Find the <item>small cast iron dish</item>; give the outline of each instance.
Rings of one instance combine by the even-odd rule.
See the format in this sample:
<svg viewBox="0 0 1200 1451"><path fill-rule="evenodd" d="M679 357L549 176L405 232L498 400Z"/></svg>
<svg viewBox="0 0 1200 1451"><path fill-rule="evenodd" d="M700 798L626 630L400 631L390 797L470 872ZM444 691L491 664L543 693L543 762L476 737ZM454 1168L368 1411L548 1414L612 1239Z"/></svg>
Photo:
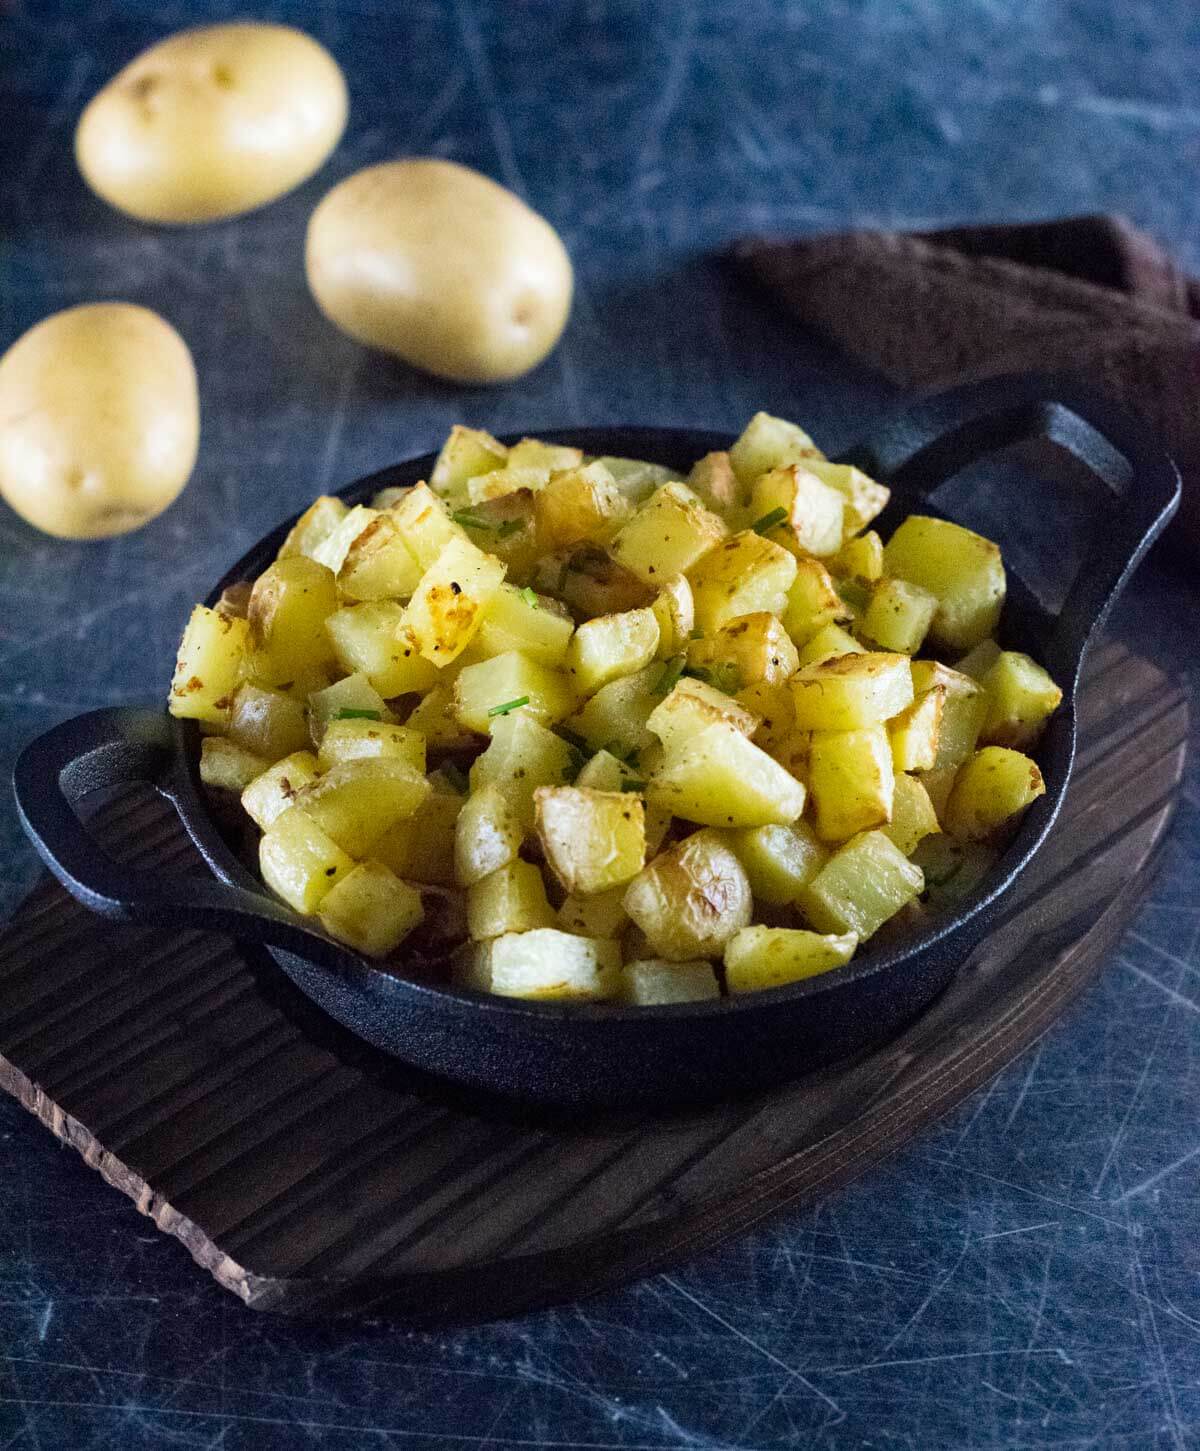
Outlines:
<svg viewBox="0 0 1200 1451"><path fill-rule="evenodd" d="M998 916L1005 896L1044 842L1064 798L1075 751L1077 689L1084 656L1115 599L1178 505L1179 481L1174 465L1135 422L1058 378L1011 377L963 387L917 403L843 458L890 485L894 495L880 524L885 532L911 511L931 511L925 499L944 481L985 456L1025 439L1051 439L1078 459L1111 491L1094 543L1057 617L1045 611L1030 586L1011 570L1001 639L1041 660L1064 689L1064 699L1037 752L1047 785L989 878L955 908L909 939L868 946L846 967L797 984L734 999L650 1008L539 1003L476 995L392 974L333 941L271 896L228 846L209 811L198 780L199 735L194 723L174 720L160 707L97 710L56 727L29 746L17 761L13 780L22 823L45 862L78 901L111 919L213 930L263 944L302 992L335 1020L377 1048L427 1072L518 1100L591 1108L702 1102L778 1081L887 1040L929 1005ZM123 867L104 855L81 823L75 806L88 791L134 781L149 782L171 800L216 880L198 880ZM642 458L686 470L697 457L731 443L725 435L689 429L606 428L553 431L547 436L589 452ZM376 473L342 491L348 503L366 500L381 488L429 477L433 454ZM210 605L229 584L254 578L272 560L292 520L260 542L213 587Z"/></svg>

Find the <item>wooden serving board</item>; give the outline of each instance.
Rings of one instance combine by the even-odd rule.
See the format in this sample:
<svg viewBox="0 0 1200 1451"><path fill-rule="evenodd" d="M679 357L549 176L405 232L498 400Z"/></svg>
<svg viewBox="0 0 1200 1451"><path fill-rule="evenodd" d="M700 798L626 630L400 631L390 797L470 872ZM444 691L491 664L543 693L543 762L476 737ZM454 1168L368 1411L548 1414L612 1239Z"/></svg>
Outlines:
<svg viewBox="0 0 1200 1451"><path fill-rule="evenodd" d="M1094 653L1081 703L1081 753L1061 821L998 928L926 1016L887 1048L764 1095L692 1114L574 1122L461 1095L410 1075L358 1044L307 1004L263 953L192 932L175 935L108 924L80 909L50 878L40 883L0 936L0 1083L250 1307L287 1313L388 1312L424 1323L481 1320L583 1295L645 1273L741 1230L785 1206L810 1202L869 1167L990 1077L1044 1030L1101 966L1147 888L1185 762L1187 711L1181 693L1154 668L1112 644ZM114 855L146 865L203 871L172 811L141 789L107 801L92 828Z"/></svg>

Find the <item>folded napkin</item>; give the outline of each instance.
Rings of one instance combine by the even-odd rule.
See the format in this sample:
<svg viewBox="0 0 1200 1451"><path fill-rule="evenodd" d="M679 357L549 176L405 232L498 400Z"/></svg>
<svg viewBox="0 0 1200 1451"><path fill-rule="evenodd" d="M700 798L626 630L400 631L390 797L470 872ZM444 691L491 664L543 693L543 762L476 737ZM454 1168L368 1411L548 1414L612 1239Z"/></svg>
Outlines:
<svg viewBox="0 0 1200 1451"><path fill-rule="evenodd" d="M855 232L798 239L747 238L736 244L731 255L740 273L766 289L801 321L901 386L928 389L1018 370L1063 371L1078 375L1146 420L1179 465L1185 483L1180 519L1172 532L1194 552L1200 549L1200 281L1182 274L1156 241L1121 218L1097 215L1023 224L966 226L922 233Z"/></svg>

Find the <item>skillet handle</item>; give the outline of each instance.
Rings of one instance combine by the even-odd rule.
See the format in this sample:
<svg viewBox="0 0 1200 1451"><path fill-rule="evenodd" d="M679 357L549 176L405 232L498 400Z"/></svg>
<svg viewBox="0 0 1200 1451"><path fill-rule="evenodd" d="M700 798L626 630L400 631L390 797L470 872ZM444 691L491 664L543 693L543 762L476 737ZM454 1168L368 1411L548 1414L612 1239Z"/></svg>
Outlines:
<svg viewBox="0 0 1200 1451"><path fill-rule="evenodd" d="M212 878L148 871L117 863L105 853L84 826L75 807L86 794L104 788L144 781L178 805L171 782L179 767L176 732L162 709L121 708L96 710L52 728L25 748L14 766L14 790L19 819L43 861L73 897L94 912L117 921L220 932L290 950L332 965L346 965L347 953L282 904L266 896Z"/></svg>
<svg viewBox="0 0 1200 1451"><path fill-rule="evenodd" d="M1181 481L1173 461L1152 439L1145 426L1083 389L1076 380L1057 375L1022 374L967 384L921 399L885 424L876 437L845 457L893 484L906 501L926 497L950 478L983 457L1020 442L1042 438L1058 444L1088 468L1113 494L1112 505L1074 580L1052 629L1044 663L1059 680L1075 679L1086 652L1121 590L1178 508Z"/></svg>

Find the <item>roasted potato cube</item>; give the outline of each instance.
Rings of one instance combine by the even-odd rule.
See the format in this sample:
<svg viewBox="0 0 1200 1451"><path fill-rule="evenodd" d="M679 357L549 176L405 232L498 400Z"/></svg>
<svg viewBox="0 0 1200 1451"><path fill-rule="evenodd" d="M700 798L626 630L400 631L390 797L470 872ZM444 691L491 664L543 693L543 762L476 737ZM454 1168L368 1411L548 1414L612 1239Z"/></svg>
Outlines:
<svg viewBox="0 0 1200 1451"><path fill-rule="evenodd" d="M645 830L643 802L637 795L627 792L610 793L572 786L543 786L534 792L536 830L547 862L566 892L587 896L626 883L643 868L645 857Z"/></svg>
<svg viewBox="0 0 1200 1451"><path fill-rule="evenodd" d="M812 881L802 889L799 902L806 918L820 932L831 934L853 933L864 942L886 921L924 890L923 875L881 831L869 831L855 837L838 849Z"/></svg>
<svg viewBox="0 0 1200 1451"><path fill-rule="evenodd" d="M647 720L648 729L660 739L665 747L676 747L713 723L726 722L746 736L753 735L759 723L758 716L733 697L698 679L683 676L654 707Z"/></svg>
<svg viewBox="0 0 1200 1451"><path fill-rule="evenodd" d="M944 820L946 805L960 766L955 764L915 772L916 777L925 788L940 822Z"/></svg>
<svg viewBox="0 0 1200 1451"><path fill-rule="evenodd" d="M610 752L602 749L590 758L580 770L573 784L578 787L601 792L644 792L646 784L645 776L658 762L653 758L661 752L653 745L634 755L637 766L619 759ZM670 813L657 806L644 803L646 853L651 854L657 850L670 824ZM606 935L603 933L588 933L587 935Z"/></svg>
<svg viewBox="0 0 1200 1451"><path fill-rule="evenodd" d="M817 732L812 736L808 782L813 801L817 833L824 842L837 842L891 821L895 781L890 744L885 726L881 724L839 732Z"/></svg>
<svg viewBox="0 0 1200 1451"><path fill-rule="evenodd" d="M657 586L661 581L689 571L705 555L727 535L727 528L722 518L704 507L693 493L683 484L669 483L659 488L619 530L609 547L614 559L648 585Z"/></svg>
<svg viewBox="0 0 1200 1451"><path fill-rule="evenodd" d="M314 745L319 747L329 723L335 719L370 719L394 723L395 717L364 674L357 673L346 677L323 689L312 693L308 698L308 717L310 737Z"/></svg>
<svg viewBox="0 0 1200 1451"><path fill-rule="evenodd" d="M403 607L394 601L380 600L342 607L326 618L325 625L339 665L347 672L365 675L375 690L384 698L429 690L438 680L438 669L420 654L415 641L408 632Z"/></svg>
<svg viewBox="0 0 1200 1451"><path fill-rule="evenodd" d="M426 740L418 731L394 723L353 716L331 720L326 727L319 746L318 763L323 771L340 762L368 757L384 757L403 761L422 774L426 772Z"/></svg>
<svg viewBox="0 0 1200 1451"><path fill-rule="evenodd" d="M913 862L923 870L925 878L925 891L922 899L931 909L942 910L956 905L974 890L995 864L998 854L995 849L978 842L963 842L944 834L932 834L923 838L913 852Z"/></svg>
<svg viewBox="0 0 1200 1451"><path fill-rule="evenodd" d="M454 848L455 874L459 886L468 887L516 859L525 833L515 810L496 785L487 785L467 796L457 817Z"/></svg>
<svg viewBox="0 0 1200 1451"><path fill-rule="evenodd" d="M982 684L985 676L1001 655L1001 647L994 639L988 638L957 660L954 668L960 673L968 676Z"/></svg>
<svg viewBox="0 0 1200 1451"><path fill-rule="evenodd" d="M762 611L781 616L786 609L788 593L796 577L797 561L780 545L747 530L734 535L707 554L688 574L693 593L696 624L706 634L712 634L738 616Z"/></svg>
<svg viewBox="0 0 1200 1451"><path fill-rule="evenodd" d="M277 559L285 559L299 554L312 558L316 550L338 528L350 510L342 499L322 494L298 518L278 551Z"/></svg>
<svg viewBox="0 0 1200 1451"><path fill-rule="evenodd" d="M517 651L509 651L476 664L465 666L459 673L454 685L454 708L459 721L473 731L486 735L496 719L511 711L527 712L546 724L556 723L571 712L575 704L574 690L567 676L540 663Z"/></svg>
<svg viewBox="0 0 1200 1451"><path fill-rule="evenodd" d="M847 731L878 724L897 714L913 702L914 694L913 679L908 658L899 654L872 652L861 654L846 654L801 668L791 680L796 726L802 730L825 731Z"/></svg>
<svg viewBox="0 0 1200 1451"><path fill-rule="evenodd" d="M453 516L456 528L462 524L468 537L480 547L504 563L507 570L507 579L515 586L527 585L540 557L533 517L533 492L526 488L520 488L496 498L479 501L465 510L456 510Z"/></svg>
<svg viewBox="0 0 1200 1451"><path fill-rule="evenodd" d="M325 896L339 880L353 870L355 862L316 822L294 805L280 814L267 829L259 843L259 862L261 875L267 887L299 913L308 914L315 912Z"/></svg>
<svg viewBox="0 0 1200 1451"><path fill-rule="evenodd" d="M966 760L974 750L987 713L988 699L981 686L969 677L936 662L928 661L912 661L912 676L915 694L918 700L929 691L940 688L944 694L938 738L937 756L933 766L938 769L956 767Z"/></svg>
<svg viewBox="0 0 1200 1451"><path fill-rule="evenodd" d="M336 882L319 904L318 919L327 933L367 956L380 958L390 954L425 917L421 895L377 860L361 863Z"/></svg>
<svg viewBox="0 0 1200 1451"><path fill-rule="evenodd" d="M843 535L843 496L801 465L792 464L761 475L753 485L751 511L768 538L792 552L819 557L834 556L841 547ZM779 522L771 526L762 522L780 514Z"/></svg>
<svg viewBox="0 0 1200 1451"><path fill-rule="evenodd" d="M325 629L325 621L337 608L336 584L333 573L323 565L301 554L274 562L254 583L248 607L248 616L253 673L259 680L275 686L301 678L315 666L333 662L334 654Z"/></svg>
<svg viewBox="0 0 1200 1451"><path fill-rule="evenodd" d="M469 936L476 941L500 937L507 933L525 932L554 926L557 919L548 901L542 874L536 865L520 859L514 859L470 885L467 890L467 914Z"/></svg>
<svg viewBox="0 0 1200 1451"><path fill-rule="evenodd" d="M487 990L499 995L531 999L596 1001L614 998L619 985L621 961L620 946L613 941L586 938L552 929L544 929L508 934L480 946L485 961L474 968L474 982L487 984Z"/></svg>
<svg viewBox="0 0 1200 1451"><path fill-rule="evenodd" d="M1006 829L1014 825L1029 805L1047 790L1037 763L1026 755L1008 748L989 745L976 752L958 771L945 808L944 825L950 834L962 840L992 842L1001 839Z"/></svg>
<svg viewBox="0 0 1200 1451"><path fill-rule="evenodd" d="M694 833L654 859L630 884L623 899L626 912L644 935L654 955L675 962L720 955L729 939L750 921L753 903L750 885L743 867L728 843L715 831L707 830Z"/></svg>
<svg viewBox="0 0 1200 1451"><path fill-rule="evenodd" d="M460 499L465 496L465 487L469 479L505 465L509 452L507 448L485 431L455 425L443 445L429 480L430 486L435 493Z"/></svg>
<svg viewBox="0 0 1200 1451"><path fill-rule="evenodd" d="M872 592L861 625L861 633L883 650L914 655L925 639L937 607L936 598L927 591L904 580L887 578L880 581Z"/></svg>
<svg viewBox="0 0 1200 1451"><path fill-rule="evenodd" d="M576 447L551 443L527 437L509 448L508 468L534 468L543 469L550 473L578 468L583 464L583 452Z"/></svg>
<svg viewBox="0 0 1200 1451"><path fill-rule="evenodd" d="M605 544L630 517L633 509L604 465L595 462L552 474L543 488L534 495L534 508L538 540L544 550L553 550L573 547L582 543Z"/></svg>
<svg viewBox="0 0 1200 1451"><path fill-rule="evenodd" d="M356 505L347 512L332 531L313 548L312 560L328 569L336 577L353 542L377 516L377 510L363 505Z"/></svg>
<svg viewBox="0 0 1200 1451"><path fill-rule="evenodd" d="M1003 650L983 678L982 683L988 698L988 708L980 738L984 743L1029 750L1040 737L1047 721L1061 703L1063 693L1046 671L1026 654Z"/></svg>
<svg viewBox="0 0 1200 1451"><path fill-rule="evenodd" d="M558 925L564 930L586 937L616 939L628 925L630 920L623 906L625 884L607 890L589 895L568 894L557 912Z"/></svg>
<svg viewBox="0 0 1200 1451"><path fill-rule="evenodd" d="M529 587L522 589L504 582L485 609L478 631L470 647L472 657L487 658L515 650L545 666L557 667L562 664L574 627L570 618L553 599L535 594Z"/></svg>
<svg viewBox="0 0 1200 1451"><path fill-rule="evenodd" d="M721 991L712 965L709 961L675 962L658 959L642 959L626 964L621 971L618 995L621 1001L638 1006L650 1006L719 999Z"/></svg>
<svg viewBox="0 0 1200 1451"><path fill-rule="evenodd" d="M228 722L235 692L242 674L250 643L250 626L244 621L198 604L193 610L182 637L168 699L168 709L173 716L224 726Z"/></svg>
<svg viewBox="0 0 1200 1451"><path fill-rule="evenodd" d="M687 479L688 486L701 500L705 507L724 517L741 503L742 490L732 466L730 454L724 451L716 451L706 455L696 462Z"/></svg>
<svg viewBox="0 0 1200 1451"><path fill-rule="evenodd" d="M281 692L265 689L250 682L243 682L234 694L228 730L230 741L264 758L270 763L308 747L310 740L305 708L303 703Z"/></svg>
<svg viewBox="0 0 1200 1451"><path fill-rule="evenodd" d="M834 573L870 585L880 580L883 574L883 541L876 531L869 531L864 534L846 539L830 566Z"/></svg>
<svg viewBox="0 0 1200 1451"><path fill-rule="evenodd" d="M424 737L429 747L445 749L465 748L477 744L477 736L458 718L454 685L437 685L425 695L407 718L407 726Z"/></svg>
<svg viewBox="0 0 1200 1451"><path fill-rule="evenodd" d="M406 543L393 512L380 512L355 537L349 546L337 572L337 585L343 596L351 600L364 601L407 598L416 589L421 571Z"/></svg>
<svg viewBox="0 0 1200 1451"><path fill-rule="evenodd" d="M270 761L222 736L211 736L201 740L200 776L202 783L209 788L241 792L268 769Z"/></svg>
<svg viewBox="0 0 1200 1451"><path fill-rule="evenodd" d="M897 529L885 549L885 563L888 574L920 586L935 596L938 602L930 633L934 641L950 649L967 651L996 631L1006 593L1006 576L999 548L992 541L949 521L911 514Z"/></svg>
<svg viewBox="0 0 1200 1451"><path fill-rule="evenodd" d="M890 490L853 466L838 464L822 459L805 460L805 467L820 480L841 494L844 502L844 529L846 536L856 535L881 513L890 498Z"/></svg>
<svg viewBox="0 0 1200 1451"><path fill-rule="evenodd" d="M894 767L898 773L933 769L936 763L942 716L946 694L945 686L938 686L924 692L888 722L888 731Z"/></svg>
<svg viewBox="0 0 1200 1451"><path fill-rule="evenodd" d="M759 724L751 733L752 740L771 755L775 755L775 748L795 732L794 710L790 688L786 681L771 683L759 680L741 688L736 695L737 702L758 718Z"/></svg>
<svg viewBox="0 0 1200 1451"><path fill-rule="evenodd" d="M803 811L806 794L805 787L729 721L716 721L694 735L667 747L663 764L651 774L647 788L648 800L672 814L703 825L745 827L773 824L791 824Z"/></svg>
<svg viewBox="0 0 1200 1451"><path fill-rule="evenodd" d="M664 465L616 456L601 456L594 461L604 465L613 477L622 493L634 505L642 503L659 487L668 482L685 482L680 474Z"/></svg>
<svg viewBox="0 0 1200 1451"><path fill-rule="evenodd" d="M260 829L265 832L276 819L293 804L300 790L316 779L318 772L318 758L308 751L300 751L277 762L246 785L241 794L241 806Z"/></svg>
<svg viewBox="0 0 1200 1451"><path fill-rule="evenodd" d="M866 648L840 626L834 623L829 623L820 629L799 649L798 662L800 668L819 664L841 656L867 653Z"/></svg>
<svg viewBox="0 0 1200 1451"><path fill-rule="evenodd" d="M382 862L397 875L412 881L444 887L453 887L456 883L455 863L456 823L467 798L453 792L432 789L412 816L399 821L372 844L371 857ZM428 779L431 788L436 778L432 777Z"/></svg>
<svg viewBox="0 0 1200 1451"><path fill-rule="evenodd" d="M467 497L470 505L475 506L499 500L519 493L533 495L541 491L549 480L550 470L543 468L510 466L470 479L467 485ZM458 522L465 522L460 515Z"/></svg>
<svg viewBox="0 0 1200 1451"><path fill-rule="evenodd" d="M891 821L880 828L906 856L911 856L919 842L927 836L941 831L936 812L926 787L913 776L902 773L896 776Z"/></svg>
<svg viewBox="0 0 1200 1451"><path fill-rule="evenodd" d="M419 483L389 510L397 527L415 561L422 572L429 570L438 560L443 550L454 541L467 542L465 530L452 519L444 502L425 483Z"/></svg>
<svg viewBox="0 0 1200 1451"><path fill-rule="evenodd" d="M363 758L338 763L298 792L294 808L301 811L346 852L360 860L368 856L374 843L398 821L411 817L431 791L426 777L401 760L383 758Z"/></svg>
<svg viewBox="0 0 1200 1451"><path fill-rule="evenodd" d="M587 620L577 628L568 648L564 663L578 693L589 696L613 679L634 674L646 667L655 657L659 641L659 625L652 609L638 609Z"/></svg>
<svg viewBox="0 0 1200 1451"><path fill-rule="evenodd" d="M711 636L689 641L687 649L689 668L714 671L714 678L727 682L739 690L756 682L783 683L799 668L797 650L777 616L763 611L739 616Z"/></svg>
<svg viewBox="0 0 1200 1451"><path fill-rule="evenodd" d="M422 655L440 668L452 662L468 645L479 627L484 612L497 592L504 578L505 566L494 557L484 553L464 538L455 538L445 545L434 564L426 570L404 613L404 623Z"/></svg>
<svg viewBox="0 0 1200 1451"><path fill-rule="evenodd" d="M821 453L809 435L797 425L762 412L754 415L730 450L729 457L735 476L747 493L757 478L768 471L804 460L822 458Z"/></svg>
<svg viewBox="0 0 1200 1451"><path fill-rule="evenodd" d="M402 501L414 486L410 485L395 485L385 487L373 495L370 501L370 507L379 512L393 508Z"/></svg>
<svg viewBox="0 0 1200 1451"><path fill-rule="evenodd" d="M690 584L685 576L679 575L663 584L651 607L659 627L659 643L656 653L658 659L665 660L685 650L695 625L694 603Z"/></svg>
<svg viewBox="0 0 1200 1451"><path fill-rule="evenodd" d="M667 667L656 663L632 675L615 680L600 688L564 725L582 738L592 751L615 745L625 759L655 744L656 736L647 728L647 721L663 697L656 691Z"/></svg>
<svg viewBox="0 0 1200 1451"><path fill-rule="evenodd" d="M526 711L515 711L493 721L490 744L471 766L470 779L472 793L492 783L504 794L514 808L523 831L532 830L534 823L534 791L541 786L560 785L570 779L573 769L571 747Z"/></svg>
<svg viewBox="0 0 1200 1451"><path fill-rule="evenodd" d="M785 628L796 645L801 648L828 625L850 620L850 612L836 588L832 577L823 563L815 558L801 558L796 561L796 575L789 589L781 617Z"/></svg>
<svg viewBox="0 0 1200 1451"><path fill-rule="evenodd" d="M823 973L844 965L852 959L858 944L858 937L852 932L841 934L821 934L805 930L753 925L742 929L727 943L724 954L726 987L731 995L779 987Z"/></svg>
<svg viewBox="0 0 1200 1451"><path fill-rule="evenodd" d="M755 898L770 905L783 906L796 902L800 889L813 879L830 855L806 821L798 820L789 826L771 825L725 832L725 836L745 869Z"/></svg>

